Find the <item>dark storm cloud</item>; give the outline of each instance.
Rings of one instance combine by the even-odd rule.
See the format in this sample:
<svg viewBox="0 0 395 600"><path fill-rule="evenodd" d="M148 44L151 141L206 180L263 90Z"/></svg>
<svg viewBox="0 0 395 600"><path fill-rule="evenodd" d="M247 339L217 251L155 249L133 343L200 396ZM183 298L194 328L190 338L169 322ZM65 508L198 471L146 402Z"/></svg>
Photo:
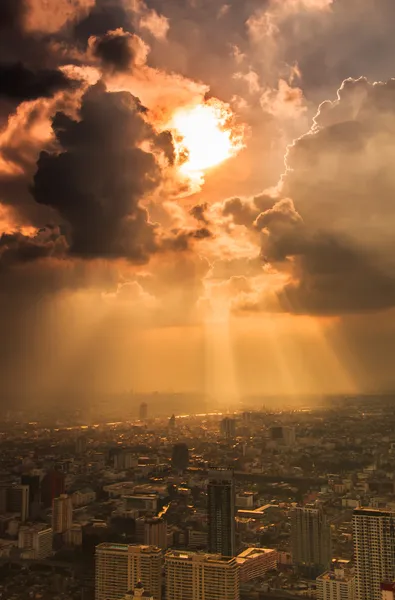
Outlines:
<svg viewBox="0 0 395 600"><path fill-rule="evenodd" d="M244 225L249 228L254 226L256 220L262 212L271 209L277 200L268 194L263 193L252 198L239 198L237 197L226 200L223 205L222 212L223 216L228 217L232 217L233 222L238 225Z"/></svg>
<svg viewBox="0 0 395 600"><path fill-rule="evenodd" d="M104 36L108 31L112 31L121 28L126 31L133 32L130 16L122 0L96 0L95 4L87 15L76 24L73 31L73 38L85 44L91 36L99 37Z"/></svg>
<svg viewBox="0 0 395 600"><path fill-rule="evenodd" d="M312 131L298 140L290 147L287 157L287 171L283 180L283 192L294 201L283 199L256 219L256 224L262 232L262 257L270 263L282 262L292 279L280 295L282 304L291 312L336 314L388 308L395 305L395 262L392 257L393 235L395 224L395 178L393 170L393 157L395 149L395 81L373 85L363 79L345 81L338 92L338 99L332 103L325 103L320 107Z"/></svg>
<svg viewBox="0 0 395 600"><path fill-rule="evenodd" d="M95 55L102 63L104 67L116 71L126 71L132 66L136 57L136 51L133 44L133 36L120 29L115 31L109 31L102 36L96 39L93 45L93 50Z"/></svg>
<svg viewBox="0 0 395 600"><path fill-rule="evenodd" d="M0 97L19 101L19 102L36 99L42 97L52 97L56 92L69 89L77 85L75 81L71 81L62 71L55 69L40 69L35 71L30 69L19 63L12 64L0 64Z"/></svg>
<svg viewBox="0 0 395 600"><path fill-rule="evenodd" d="M213 235L207 227L200 227L202 228L186 230L174 229L171 236L165 236L162 241L163 250L185 251L190 249L194 241L204 240L213 237Z"/></svg>
<svg viewBox="0 0 395 600"><path fill-rule="evenodd" d="M39 159L32 192L36 202L55 208L71 226L71 253L87 257L126 257L135 262L145 262L157 248L156 227L149 220L147 212L140 204L140 200L157 186L162 175L154 154L144 151L140 147L145 140L155 145L158 140L155 132L144 119L145 110L137 99L127 92L109 94L100 83L87 91L82 102L79 121L75 121L63 113L58 113L53 120L53 130L61 149L60 153L43 152Z"/></svg>
<svg viewBox="0 0 395 600"><path fill-rule="evenodd" d="M0 4L0 29L15 28L19 28L21 25L23 16L25 12L25 5L23 0L3 0Z"/></svg>
<svg viewBox="0 0 395 600"><path fill-rule="evenodd" d="M209 225L209 221L206 215L206 212L208 208L208 204L206 203L202 203L204 204L199 204L192 207L190 211L190 213L196 220L201 222L206 225Z"/></svg>
<svg viewBox="0 0 395 600"><path fill-rule="evenodd" d="M47 227L38 231L36 235L29 237L19 232L9 233L3 233L0 237L0 272L4 269L16 264L31 262L42 258L56 256L63 256L67 248L67 242L58 229L54 227Z"/></svg>

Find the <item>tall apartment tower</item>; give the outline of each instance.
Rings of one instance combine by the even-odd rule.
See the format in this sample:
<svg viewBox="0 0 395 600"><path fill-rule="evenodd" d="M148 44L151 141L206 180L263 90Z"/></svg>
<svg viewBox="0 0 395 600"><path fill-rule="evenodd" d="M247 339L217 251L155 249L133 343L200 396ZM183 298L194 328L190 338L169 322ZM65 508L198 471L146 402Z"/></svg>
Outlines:
<svg viewBox="0 0 395 600"><path fill-rule="evenodd" d="M293 561L298 567L306 570L312 575L317 575L328 569L331 562L331 537L330 526L325 514L322 509L313 505L307 505L304 507L296 507L291 510L291 532Z"/></svg>
<svg viewBox="0 0 395 600"><path fill-rule="evenodd" d="M239 600L239 573L236 559L217 555L171 550L166 553L165 558L166 584L166 600Z"/></svg>
<svg viewBox="0 0 395 600"><path fill-rule="evenodd" d="M226 417L221 421L220 426L220 430L222 435L227 439L231 439L235 437L236 435L236 420L228 417Z"/></svg>
<svg viewBox="0 0 395 600"><path fill-rule="evenodd" d="M13 513L19 513L22 522L24 522L28 519L29 515L29 485L13 485L7 489L6 502L7 511Z"/></svg>
<svg viewBox="0 0 395 600"><path fill-rule="evenodd" d="M148 407L147 403L143 402L140 404L139 411L139 420L141 421L145 421L148 417Z"/></svg>
<svg viewBox="0 0 395 600"><path fill-rule="evenodd" d="M73 515L73 511L72 498L65 494L61 494L58 498L54 498L52 506L52 529L55 534L63 533L70 529L72 525Z"/></svg>
<svg viewBox="0 0 395 600"><path fill-rule="evenodd" d="M161 600L163 555L159 547L122 544L103 543L96 546L95 559L95 600L118 600L138 585L140 581L146 592L156 600Z"/></svg>
<svg viewBox="0 0 395 600"><path fill-rule="evenodd" d="M356 572L356 600L381 600L382 595L381 584L385 582L395 580L395 512L388 510L380 510L369 508L354 509L353 520L354 553Z"/></svg>
<svg viewBox="0 0 395 600"><path fill-rule="evenodd" d="M232 471L223 469L214 469L209 471L209 479L207 491L208 497L208 548L210 553L216 554L220 554L226 557L230 557L235 556L236 552L235 533L235 491L234 476Z"/></svg>

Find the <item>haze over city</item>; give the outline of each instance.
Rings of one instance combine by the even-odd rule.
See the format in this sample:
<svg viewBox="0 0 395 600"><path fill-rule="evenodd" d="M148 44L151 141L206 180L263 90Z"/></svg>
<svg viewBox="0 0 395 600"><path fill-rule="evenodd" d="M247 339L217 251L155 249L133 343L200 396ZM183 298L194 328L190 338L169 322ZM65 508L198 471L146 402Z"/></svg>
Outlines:
<svg viewBox="0 0 395 600"><path fill-rule="evenodd" d="M0 357L0 382L2 405L46 403L55 407L61 396L85 403L100 394L192 392L231 403L249 395L295 397L387 392L393 390L395 271L392 246L395 210L394 203L394 35L395 6L392 0L179 0L2 0L0 6L0 329L3 342Z"/></svg>

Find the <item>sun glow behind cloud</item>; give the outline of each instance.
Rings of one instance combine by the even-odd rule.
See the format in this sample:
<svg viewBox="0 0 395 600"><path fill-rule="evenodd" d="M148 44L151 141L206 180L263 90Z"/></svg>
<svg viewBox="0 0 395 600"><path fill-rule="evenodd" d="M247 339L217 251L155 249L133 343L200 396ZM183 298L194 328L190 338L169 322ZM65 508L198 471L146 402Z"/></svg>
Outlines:
<svg viewBox="0 0 395 600"><path fill-rule="evenodd" d="M192 179L201 179L205 171L218 165L235 155L244 147L243 139L244 135L244 127L234 124L234 116L229 106L215 99L207 102L176 111L172 118L170 125L175 141L177 159L180 166L180 170L182 174Z"/></svg>

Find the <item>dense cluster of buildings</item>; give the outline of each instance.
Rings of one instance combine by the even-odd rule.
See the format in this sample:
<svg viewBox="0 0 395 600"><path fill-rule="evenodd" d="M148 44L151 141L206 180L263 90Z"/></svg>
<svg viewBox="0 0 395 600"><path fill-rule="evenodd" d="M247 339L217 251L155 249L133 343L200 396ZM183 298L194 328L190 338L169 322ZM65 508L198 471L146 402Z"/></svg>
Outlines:
<svg viewBox="0 0 395 600"><path fill-rule="evenodd" d="M285 411L250 411L225 415L216 414L150 419L148 404L141 403L137 420L81 425L69 421L54 427L24 424L0 428L0 592L3 597L24 600L25 564L39 563L41 569L48 569L47 585L37 572L34 581L41 600L253 600L310 598L320 600L393 600L395 583L395 424L391 406L380 405L373 411L362 404L352 411L343 402L333 410Z"/></svg>

